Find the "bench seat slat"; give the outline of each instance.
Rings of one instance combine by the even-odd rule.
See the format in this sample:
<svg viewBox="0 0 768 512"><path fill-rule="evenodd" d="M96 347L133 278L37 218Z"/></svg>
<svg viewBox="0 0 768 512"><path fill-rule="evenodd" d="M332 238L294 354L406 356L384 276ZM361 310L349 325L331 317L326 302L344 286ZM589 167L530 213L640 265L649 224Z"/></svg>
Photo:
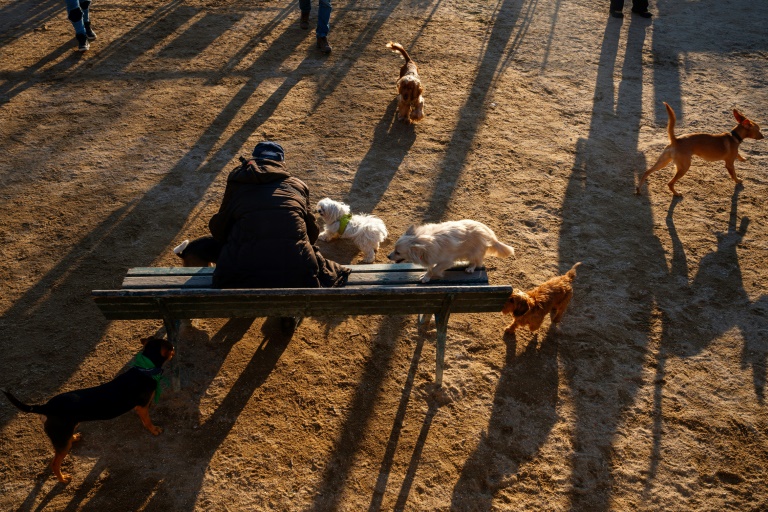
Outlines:
<svg viewBox="0 0 768 512"><path fill-rule="evenodd" d="M127 289L193 288L210 288L212 284L212 273L184 275L156 275L152 276L140 275L127 276L122 283L122 288ZM382 272L352 273L348 280L347 287L359 286L404 285L412 285L421 284L419 279L423 273L423 268L417 271L397 272L390 273ZM488 284L488 278L485 270L477 270L472 273L467 273L462 270L447 271L444 277L438 280L431 280L429 284L441 286L448 284L460 285L465 284Z"/></svg>
<svg viewBox="0 0 768 512"><path fill-rule="evenodd" d="M127 276L147 276L170 275L209 275L213 273L215 267L135 267L128 269ZM424 271L424 267L410 263L396 263L391 264L372 264L342 265L351 269L353 273L388 272L407 272Z"/></svg>

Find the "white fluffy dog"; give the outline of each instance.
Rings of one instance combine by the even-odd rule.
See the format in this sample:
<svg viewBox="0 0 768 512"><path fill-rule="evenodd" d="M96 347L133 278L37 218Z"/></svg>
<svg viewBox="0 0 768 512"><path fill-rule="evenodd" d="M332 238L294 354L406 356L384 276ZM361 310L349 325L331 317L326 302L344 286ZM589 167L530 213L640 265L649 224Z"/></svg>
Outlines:
<svg viewBox="0 0 768 512"><path fill-rule="evenodd" d="M485 255L494 255L500 257L507 257L514 254L513 248L500 242L490 228L479 222L471 220L460 220L434 224L409 227L405 234L397 241L394 251L388 255L389 259L398 263L408 261L424 266L428 271L420 278L422 283L427 283L432 278L439 278L443 276L444 271L452 267L457 261L469 261L466 272L473 273L477 266L482 266Z"/></svg>
<svg viewBox="0 0 768 512"><path fill-rule="evenodd" d="M324 230L319 234L319 239L323 241L330 241L337 238L351 239L364 254L363 263L372 263L375 258L375 254L379 247L380 243L386 239L388 235L384 222L376 216L364 214L352 214L349 206L345 203L334 201L329 198L325 198L317 203L317 211L324 221Z"/></svg>

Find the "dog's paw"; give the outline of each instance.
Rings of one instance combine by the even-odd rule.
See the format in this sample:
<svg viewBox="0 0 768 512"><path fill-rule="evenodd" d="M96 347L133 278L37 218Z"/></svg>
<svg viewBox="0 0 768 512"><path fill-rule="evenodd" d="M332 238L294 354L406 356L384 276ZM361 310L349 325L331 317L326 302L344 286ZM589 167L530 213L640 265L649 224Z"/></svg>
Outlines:
<svg viewBox="0 0 768 512"><path fill-rule="evenodd" d="M78 433L80 432L73 434L72 439L73 442L76 442L81 440L82 438L82 433Z"/></svg>
<svg viewBox="0 0 768 512"><path fill-rule="evenodd" d="M160 427L155 426L153 425L149 430L152 434L156 436L160 435L163 431L164 430Z"/></svg>
<svg viewBox="0 0 768 512"><path fill-rule="evenodd" d="M473 273L475 271L476 267L477 266L468 266L465 270L466 273Z"/></svg>
<svg viewBox="0 0 768 512"><path fill-rule="evenodd" d="M430 280L430 276L427 272L420 277L420 282L426 284L424 283L428 283Z"/></svg>
<svg viewBox="0 0 768 512"><path fill-rule="evenodd" d="M323 241L329 241L330 239L330 237L325 231L318 236L318 240Z"/></svg>

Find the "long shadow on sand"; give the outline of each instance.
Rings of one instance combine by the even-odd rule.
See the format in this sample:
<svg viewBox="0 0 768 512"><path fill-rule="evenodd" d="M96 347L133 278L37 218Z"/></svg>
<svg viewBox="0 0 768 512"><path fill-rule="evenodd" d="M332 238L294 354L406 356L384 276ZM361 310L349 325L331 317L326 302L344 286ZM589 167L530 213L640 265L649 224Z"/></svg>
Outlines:
<svg viewBox="0 0 768 512"><path fill-rule="evenodd" d="M517 343L515 335L507 335L505 340L507 345L506 364L502 371L494 396L493 407L487 430L482 436L478 445L465 464L453 492L451 511L488 511L493 509L493 501L497 491L510 485L516 479L521 465L534 458L548 437L552 428L557 421L558 375L558 336L553 328L545 333L534 335L520 355L516 355Z"/></svg>
<svg viewBox="0 0 768 512"><path fill-rule="evenodd" d="M114 287L119 283L127 267L150 265L157 255L168 248L200 199L226 163L230 161L259 125L274 109L286 92L283 88L262 104L250 120L219 146L219 142L228 127L265 75L256 72L253 77L235 96L187 153L158 183L137 200L119 207L66 252L57 256L57 263L4 313L2 323L10 340L36 340L23 360L7 361L14 368L4 376L4 385L19 389L18 381L26 375L40 375L29 370L41 360L54 361L56 371L45 374L44 378L29 381L24 387L32 388L41 396L51 396L75 370L103 335L108 324L90 299L90 290ZM254 62L252 69L272 68L292 55L304 36L297 31L288 30L278 35L274 43L274 49ZM131 53L130 45L126 45L122 63L147 49L143 46ZM81 80L87 81L89 74L85 71L72 78L77 84ZM51 141L51 146L67 145L68 137L64 135L60 141ZM176 190L177 201L168 202L168 190ZM10 417L3 408L0 426L6 423ZM118 256L127 254L138 255L130 261L125 261ZM136 253L134 245L140 240L142 251ZM104 119L105 129L109 129L109 119ZM66 342L73 339L80 340L76 345ZM32 179L19 175L14 180ZM65 343L68 350L60 350Z"/></svg>
<svg viewBox="0 0 768 512"><path fill-rule="evenodd" d="M590 313L600 315L604 328L596 329L587 323L574 328L561 343L562 363L574 401L576 420L573 435L574 450L569 464L572 469L570 499L571 510L605 511L609 509L612 490L613 442L625 408L632 403L637 392L648 342L647 329L653 315L655 298L648 284L667 272L664 250L653 234L653 220L649 205L635 197L633 164L644 168L644 156L637 151L643 99L642 52L649 23L635 16L624 21L629 24L617 95L614 88L622 21L608 17L601 47L594 94L592 117L588 137L577 142L577 155L565 194L560 239L560 270L565 271L576 261L584 261L579 277L590 286L580 289L580 300L568 311L578 318ZM621 296L622 308L611 302ZM612 290L609 296L601 290Z"/></svg>

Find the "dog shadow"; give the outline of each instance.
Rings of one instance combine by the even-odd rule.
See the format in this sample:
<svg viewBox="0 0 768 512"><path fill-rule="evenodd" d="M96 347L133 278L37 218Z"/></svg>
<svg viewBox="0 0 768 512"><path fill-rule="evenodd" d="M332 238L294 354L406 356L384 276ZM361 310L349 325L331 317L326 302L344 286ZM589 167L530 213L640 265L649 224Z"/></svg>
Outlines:
<svg viewBox="0 0 768 512"><path fill-rule="evenodd" d="M356 212L365 213L372 212L380 201L416 139L415 125L397 121L397 97L391 101L375 129L369 150L360 162L352 184L344 200Z"/></svg>

